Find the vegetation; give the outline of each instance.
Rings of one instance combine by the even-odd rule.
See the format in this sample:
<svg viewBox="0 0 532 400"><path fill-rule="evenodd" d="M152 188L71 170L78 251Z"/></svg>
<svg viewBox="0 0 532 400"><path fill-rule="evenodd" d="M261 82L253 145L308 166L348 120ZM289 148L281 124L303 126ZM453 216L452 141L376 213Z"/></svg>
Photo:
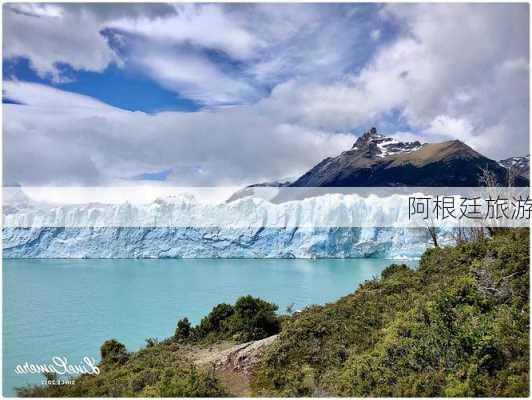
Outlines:
<svg viewBox="0 0 532 400"><path fill-rule="evenodd" d="M209 314L201 320L200 324L196 327L192 328L187 318L180 320L177 325L175 336L178 341L199 342L216 342L229 339L239 342L244 342L262 339L280 332L281 321L280 317L276 315L277 305L269 303L261 299L248 295L242 297L237 300L234 306L224 303L216 305Z"/></svg>
<svg viewBox="0 0 532 400"><path fill-rule="evenodd" d="M115 340L105 341L101 348L102 361L99 365L100 375L82 375L76 379L74 384L39 386L28 386L17 389L17 395L21 397L179 397L218 397L226 394L213 372L197 369L189 359L182 352L178 344L171 341L151 345L137 352L127 354L123 345ZM56 380L56 376L48 376L48 380Z"/></svg>
<svg viewBox="0 0 532 400"><path fill-rule="evenodd" d="M123 364L128 360L129 356L127 352L126 348L123 344L119 342L114 339L112 339L103 343L100 349L101 356L102 362L112 363L116 363ZM150 341L147 343L150 344Z"/></svg>
<svg viewBox="0 0 532 400"><path fill-rule="evenodd" d="M160 342L153 338L146 339L146 348L134 353L128 353L125 346L114 339L104 342L100 350L101 359L99 375L83 375L76 379L73 385L28 386L16 389L19 397L211 397L227 396L227 394L212 370L205 371L194 366L193 360L187 356L190 352L190 346L229 340L240 342L261 339L280 332L280 319L275 313L277 306L252 296L245 296L238 299L234 305L220 304L214 307L198 326L192 327L188 319L184 318L178 322L174 337ZM47 381L57 380L56 376L46 376Z"/></svg>
<svg viewBox="0 0 532 400"><path fill-rule="evenodd" d="M383 272L381 278L366 282L354 293L333 304L309 307L285 323L278 340L267 350L255 371L252 382L254 390L258 395L281 396L313 396L317 395L354 396L528 396L529 389L529 230L511 230L491 238L462 243L454 248L435 248L427 251L421 259L419 269L414 271L403 265L392 265Z"/></svg>
<svg viewBox="0 0 532 400"><path fill-rule="evenodd" d="M191 358L200 346L226 340L241 342L260 339L282 331L262 356L252 373L251 384L255 395L281 396L528 396L529 389L529 231L517 230L500 232L491 239L481 237L473 241L466 241L453 248L434 248L425 252L416 271L404 265L393 264L383 271L380 278L366 282L354 293L325 306L312 306L290 316L276 316L277 306L251 296L241 297L234 305L219 304L194 328L186 318L178 322L174 337L160 342L152 338L148 339L146 348L130 354L123 345L115 340L106 341L101 348L100 374L80 376L73 385L27 387L18 389L18 396L133 397L213 397L230 395L212 370L196 368Z"/></svg>

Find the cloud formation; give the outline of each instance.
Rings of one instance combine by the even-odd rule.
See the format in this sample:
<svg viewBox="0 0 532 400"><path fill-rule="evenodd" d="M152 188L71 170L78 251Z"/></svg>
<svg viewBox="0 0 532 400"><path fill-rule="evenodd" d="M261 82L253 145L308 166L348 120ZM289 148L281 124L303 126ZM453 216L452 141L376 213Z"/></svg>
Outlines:
<svg viewBox="0 0 532 400"><path fill-rule="evenodd" d="M4 104L4 169L6 176L23 184L114 184L124 178L170 170L167 180L176 184L192 185L241 184L299 174L326 156L334 155L350 147L354 137L373 125L388 134L424 141L460 139L495 160L528 152L529 101L528 4L391 4L386 6L365 4L324 5L314 4L206 4L200 5L110 4L15 4L6 6L4 17L4 58L10 60L25 56L38 74L57 82L65 78L62 67L103 73L110 64L140 73L179 95L196 101L204 108L195 113L165 112L152 115L112 107L92 98L41 85L4 80L4 95L20 104Z"/></svg>
<svg viewBox="0 0 532 400"><path fill-rule="evenodd" d="M153 173L168 169L172 171L168 179L174 184L187 186L232 185L300 174L307 166L326 156L333 155L350 146L354 138L349 134L331 134L322 131L305 129L287 122L283 123L261 110L261 106L199 111L194 113L166 112L153 115L114 108L86 97L54 89L39 84L4 82L6 96L23 104L4 104L4 112L10 116L4 119L4 170L9 181L18 182L26 186L47 184L62 185L94 185L125 184L129 178L148 172Z"/></svg>
<svg viewBox="0 0 532 400"><path fill-rule="evenodd" d="M114 50L109 46L106 38L100 34L101 24L97 17L92 13L84 12L82 7L73 7L35 3L31 4L22 4L16 3L4 6L4 41L3 52L5 58L11 58L24 57L29 59L32 68L42 77L49 77L56 82L60 82L66 79L59 67L59 63L67 64L76 70L83 70L101 72L112 62L121 62Z"/></svg>

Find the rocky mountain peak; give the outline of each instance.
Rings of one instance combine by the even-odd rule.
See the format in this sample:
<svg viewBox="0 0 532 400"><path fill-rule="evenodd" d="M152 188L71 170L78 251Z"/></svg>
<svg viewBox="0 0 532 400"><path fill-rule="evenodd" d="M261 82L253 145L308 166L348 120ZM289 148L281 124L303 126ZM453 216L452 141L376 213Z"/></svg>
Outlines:
<svg viewBox="0 0 532 400"><path fill-rule="evenodd" d="M525 155L527 156L512 157L499 161L499 164L508 170L512 170L518 174L524 176L528 178L530 174L530 155Z"/></svg>
<svg viewBox="0 0 532 400"><path fill-rule="evenodd" d="M359 149L363 148L367 146L371 143L372 143L381 139L386 137L378 133L376 128L372 126L372 128L357 139L352 148L353 149Z"/></svg>
<svg viewBox="0 0 532 400"><path fill-rule="evenodd" d="M372 158L377 157L384 157L401 153L409 153L418 150L423 146L419 141L409 142L400 142L393 138L378 133L376 128L373 127L357 139L352 148L351 151L364 152L366 157Z"/></svg>
<svg viewBox="0 0 532 400"><path fill-rule="evenodd" d="M528 168L529 166L530 159L530 155L525 155L527 156L512 157L502 160L498 162L503 166L507 168Z"/></svg>

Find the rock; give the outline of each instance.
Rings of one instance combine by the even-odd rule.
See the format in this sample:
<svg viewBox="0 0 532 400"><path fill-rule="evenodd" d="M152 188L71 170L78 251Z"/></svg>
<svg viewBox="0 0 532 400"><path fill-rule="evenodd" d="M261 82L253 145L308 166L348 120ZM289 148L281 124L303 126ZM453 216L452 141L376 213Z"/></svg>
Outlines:
<svg viewBox="0 0 532 400"><path fill-rule="evenodd" d="M277 339L278 335L274 335L264 339L236 345L228 349L210 354L207 356L197 360L196 365L201 366L214 365L215 369L219 369L233 372L237 372L246 374L250 372L251 368L258 362L263 351Z"/></svg>
<svg viewBox="0 0 532 400"><path fill-rule="evenodd" d="M319 163L290 185L290 187L380 187L422 186L439 187L474 187L483 186L480 177L483 169L489 169L501 183L506 181L508 171L503 165L480 154L459 140L453 140L440 143L401 142L391 137L387 137L377 132L375 128L371 129L359 137L351 149L342 153L336 157L328 158ZM518 176L514 186L528 186L528 180L523 176ZM271 200L278 202L298 199L283 195Z"/></svg>

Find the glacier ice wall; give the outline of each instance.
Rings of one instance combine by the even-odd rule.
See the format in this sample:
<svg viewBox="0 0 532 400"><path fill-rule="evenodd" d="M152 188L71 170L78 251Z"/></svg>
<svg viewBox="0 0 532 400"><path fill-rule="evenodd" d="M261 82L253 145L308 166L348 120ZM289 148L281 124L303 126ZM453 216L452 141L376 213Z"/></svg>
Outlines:
<svg viewBox="0 0 532 400"><path fill-rule="evenodd" d="M365 199L355 196L329 195L275 205L262 199L246 198L233 202L211 205L200 204L193 197L184 195L172 198L159 199L152 203L143 205L123 204L90 204L43 207L31 206L4 208L3 223L3 257L8 258L245 258L276 258L367 257L412 258L420 256L431 243L426 228L409 228L402 226L377 227L381 221L404 221L406 209L403 198ZM440 240L444 243L451 238L448 231L443 230ZM358 222L360 226L341 226L346 223Z"/></svg>
<svg viewBox="0 0 532 400"><path fill-rule="evenodd" d="M38 227L34 228L22 227L20 228L3 228L3 257L8 258L307 258L336 257L341 258L360 257L413 258L420 256L430 243L426 230L421 228L251 228L244 229L144 227L138 228L131 227L111 228Z"/></svg>

